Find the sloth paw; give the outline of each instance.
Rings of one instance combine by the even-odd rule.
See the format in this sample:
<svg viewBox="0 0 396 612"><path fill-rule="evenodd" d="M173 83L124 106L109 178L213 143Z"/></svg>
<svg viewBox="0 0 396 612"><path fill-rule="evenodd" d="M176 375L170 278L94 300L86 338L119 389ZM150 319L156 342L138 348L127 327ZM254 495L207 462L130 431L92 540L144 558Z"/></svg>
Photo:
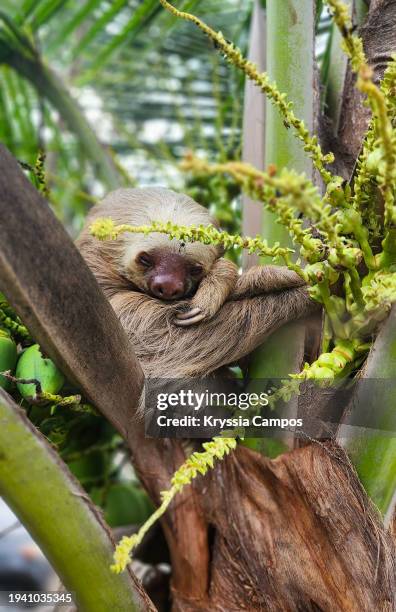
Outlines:
<svg viewBox="0 0 396 612"><path fill-rule="evenodd" d="M206 313L202 311L202 309L198 307L194 307L186 312L177 313L174 320L174 324L181 327L186 327L198 323L207 317Z"/></svg>

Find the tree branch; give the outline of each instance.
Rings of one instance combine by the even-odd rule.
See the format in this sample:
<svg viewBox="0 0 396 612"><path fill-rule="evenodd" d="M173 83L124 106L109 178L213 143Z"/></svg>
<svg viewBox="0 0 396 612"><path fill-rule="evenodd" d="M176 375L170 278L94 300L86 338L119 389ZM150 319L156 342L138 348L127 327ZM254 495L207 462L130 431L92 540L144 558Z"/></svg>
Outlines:
<svg viewBox="0 0 396 612"><path fill-rule="evenodd" d="M0 285L6 296L35 338L68 378L76 383L88 398L109 420L126 439L140 442L141 424L135 418L143 384L143 373L131 346L114 313L75 246L42 197L24 175L17 163L4 146L0 147Z"/></svg>

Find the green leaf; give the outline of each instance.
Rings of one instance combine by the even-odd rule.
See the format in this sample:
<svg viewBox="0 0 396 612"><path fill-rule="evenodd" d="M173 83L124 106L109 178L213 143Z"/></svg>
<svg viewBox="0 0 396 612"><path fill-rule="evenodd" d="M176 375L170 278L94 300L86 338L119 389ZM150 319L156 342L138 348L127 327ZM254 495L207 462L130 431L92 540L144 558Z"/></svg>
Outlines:
<svg viewBox="0 0 396 612"><path fill-rule="evenodd" d="M107 62L111 55L129 40L132 40L134 35L143 28L149 18L161 10L161 7L156 0L144 0L134 12L131 18L121 31L121 32L113 37L109 44L104 47L92 63L84 80L91 79L96 72Z"/></svg>
<svg viewBox="0 0 396 612"><path fill-rule="evenodd" d="M119 483L111 486L107 492L105 504L105 518L107 523L113 527L129 525L139 525L145 522L149 517L153 511L153 507L146 493L139 487L130 483Z"/></svg>
<svg viewBox="0 0 396 612"><path fill-rule="evenodd" d="M30 11L27 21L34 31L36 31L54 17L59 10L66 4L67 4L68 0L48 0L45 2L41 2L34 7L34 12Z"/></svg>
<svg viewBox="0 0 396 612"><path fill-rule="evenodd" d="M86 19L88 17L92 15L97 7L102 3L102 0L88 0L59 30L57 29L56 37L54 39L46 48L46 53L50 54L57 50L59 46L64 45L66 40L70 37L70 34L78 28Z"/></svg>
<svg viewBox="0 0 396 612"><path fill-rule="evenodd" d="M99 17L82 37L72 51L72 60L79 56L98 34L104 31L107 24L111 22L120 11L128 4L128 0L116 0L111 3L111 7Z"/></svg>
<svg viewBox="0 0 396 612"><path fill-rule="evenodd" d="M106 454L99 451L95 451L86 455L82 455L79 459L68 463L68 467L80 482L84 484L89 482L101 480L108 469L109 466Z"/></svg>

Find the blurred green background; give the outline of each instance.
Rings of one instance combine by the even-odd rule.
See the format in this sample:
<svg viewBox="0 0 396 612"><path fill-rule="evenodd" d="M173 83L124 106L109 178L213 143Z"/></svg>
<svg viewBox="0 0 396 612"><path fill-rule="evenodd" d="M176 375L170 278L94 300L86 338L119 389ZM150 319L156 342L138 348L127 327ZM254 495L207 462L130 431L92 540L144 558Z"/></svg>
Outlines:
<svg viewBox="0 0 396 612"><path fill-rule="evenodd" d="M163 185L186 190L206 204L211 205L227 229L238 230L240 217L238 201L230 207L230 201L235 194L225 178L189 180L178 171L177 164L188 149L221 159L240 158L243 91L243 78L216 53L212 44L192 25L176 19L165 11L157 0L27 0L20 2L4 0L0 13L0 138L21 162L34 166L39 152L45 153L45 169L50 201L56 213L74 236L78 233L88 208L111 188L123 185ZM252 2L244 0L190 0L177 3L180 8L196 12L246 50Z"/></svg>

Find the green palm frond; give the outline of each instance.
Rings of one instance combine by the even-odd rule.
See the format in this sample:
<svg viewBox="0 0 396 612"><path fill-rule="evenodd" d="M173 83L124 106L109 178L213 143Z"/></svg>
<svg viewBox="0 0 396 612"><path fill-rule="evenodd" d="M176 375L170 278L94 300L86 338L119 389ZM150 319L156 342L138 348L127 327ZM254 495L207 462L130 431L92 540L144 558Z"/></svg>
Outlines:
<svg viewBox="0 0 396 612"><path fill-rule="evenodd" d="M239 151L243 79L234 72L232 76L212 44L187 25L176 21L153 0L91 0L81 3L76 0L26 0L19 4L5 3L0 18L0 58L3 87L0 103L2 137L18 158L33 164L40 147L47 150L53 203L58 213L71 229L78 229L88 204L107 187L125 182L134 183L133 175L138 171L142 183L165 179L179 187L183 180L175 175L175 165L188 148L222 153L223 159L233 159ZM188 10L197 7L222 27L226 35L238 40L243 45L246 38L251 3L232 0L226 2L202 0L185 0L182 7ZM107 117L108 129L99 133L107 149L107 154L98 142L84 116L84 111L91 113L92 100L99 101L101 114ZM161 126L161 138L146 138L147 133L153 133L159 121ZM228 190L218 187L222 194L220 208L224 209ZM214 194L210 191L200 194L209 204ZM114 167L118 169L115 181L108 172L110 167ZM73 81L73 95L62 83ZM49 69L48 65L54 65L61 78ZM114 154L125 161L126 167L121 166ZM80 106L72 98L80 93Z"/></svg>

